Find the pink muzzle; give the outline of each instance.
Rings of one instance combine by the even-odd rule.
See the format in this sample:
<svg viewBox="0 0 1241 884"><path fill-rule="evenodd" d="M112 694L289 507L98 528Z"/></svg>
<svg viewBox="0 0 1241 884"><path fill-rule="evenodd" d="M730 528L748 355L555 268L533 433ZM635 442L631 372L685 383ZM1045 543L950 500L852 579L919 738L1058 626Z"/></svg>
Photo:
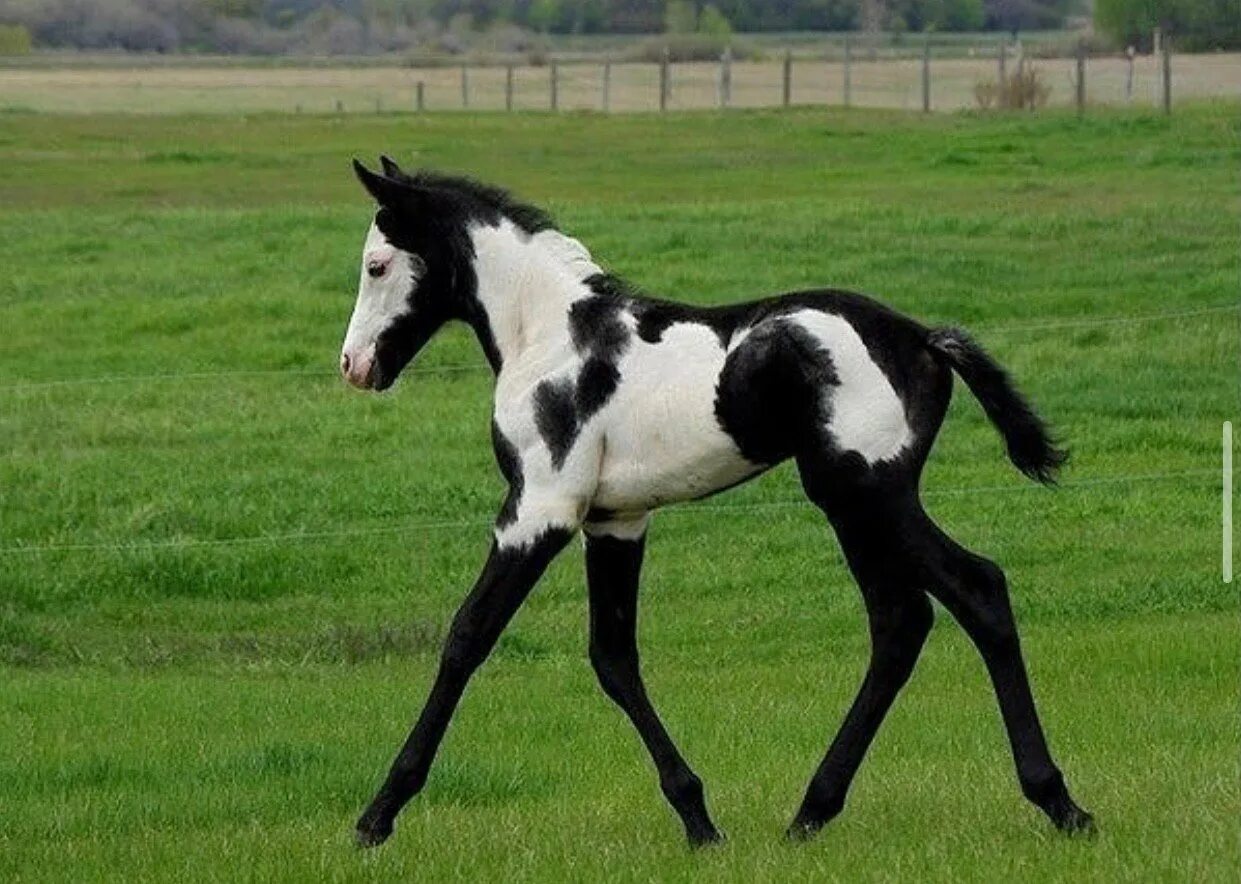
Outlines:
<svg viewBox="0 0 1241 884"><path fill-rule="evenodd" d="M366 389L372 386L372 373L374 365L375 351L374 344L359 351L351 352L347 350L342 353L340 363L341 374L348 383L360 389Z"/></svg>

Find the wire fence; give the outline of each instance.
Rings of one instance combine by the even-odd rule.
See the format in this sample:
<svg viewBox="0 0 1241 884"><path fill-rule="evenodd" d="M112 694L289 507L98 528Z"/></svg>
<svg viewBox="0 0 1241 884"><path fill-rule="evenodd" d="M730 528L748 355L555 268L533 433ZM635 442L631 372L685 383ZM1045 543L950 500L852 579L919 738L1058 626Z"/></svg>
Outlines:
<svg viewBox="0 0 1241 884"><path fill-rule="evenodd" d="M406 534L491 526L495 520L480 515L465 519L412 522L355 529L274 533L220 538L159 540L155 541L19 545L0 547L0 557L17 555L89 552L138 552L291 543ZM809 501L802 497L743 503L690 503L660 511L665 515L683 516L706 512L724 514L745 514L792 508L814 510ZM1110 486L1219 477L1218 470L1199 469L1159 473L1123 474L1062 483L1056 487L1061 490L1084 490ZM1042 488L1032 483L1023 484L950 487L923 491L923 497L950 497L1025 492Z"/></svg>
<svg viewBox="0 0 1241 884"><path fill-rule="evenodd" d="M45 380L33 379L0 386L0 395L75 387L116 384L165 383L255 377L259 378L301 376L322 378L336 376L333 369L304 367L280 369L250 369L151 374L145 375L111 375ZM1241 311L1241 303L1236 301L1188 309L1128 315L1074 319L1054 319L999 326L971 326L972 331L979 334L1001 334L1064 329L1115 326L1167 321ZM491 371L485 362L438 365L412 369L415 376L432 376Z"/></svg>
<svg viewBox="0 0 1241 884"><path fill-rule="evenodd" d="M324 541L482 527L493 523L490 518L475 516L463 519L435 520L327 531L303 531L218 538L187 538L134 542L100 542L49 544L17 544L0 548L0 557L69 553L158 551ZM1055 320L1004 326L981 327L977 330L993 333L1057 330L1067 328L1095 327L1178 320L1186 318L1241 311L1241 303L1236 302L1186 310L1124 316L1096 317L1077 320ZM190 373L141 376L111 376L42 382L0 388L0 392L123 382L174 381L296 374L327 375L327 371L296 369ZM1081 490L1127 484L1197 479L1220 476L1214 469L1199 469L1170 472L1126 474L1098 477L1063 483L1060 489ZM784 508L809 506L804 498L741 503L691 503L666 511L673 516L708 512L726 514L744 514ZM930 489L923 494L928 497L1010 493L1039 488L1031 483ZM485 364L460 364L421 369L418 374L430 375L487 370Z"/></svg>

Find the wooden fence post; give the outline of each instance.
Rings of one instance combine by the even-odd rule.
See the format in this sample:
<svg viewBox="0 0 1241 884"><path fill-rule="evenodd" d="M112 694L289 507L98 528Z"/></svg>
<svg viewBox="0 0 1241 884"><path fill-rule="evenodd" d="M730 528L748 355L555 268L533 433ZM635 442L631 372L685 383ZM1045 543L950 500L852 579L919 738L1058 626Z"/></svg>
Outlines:
<svg viewBox="0 0 1241 884"><path fill-rule="evenodd" d="M1127 47L1126 56L1125 100L1127 104L1132 102L1135 67L1135 48L1131 45Z"/></svg>
<svg viewBox="0 0 1241 884"><path fill-rule="evenodd" d="M850 35L846 35L845 39L844 50L843 91L843 103L846 108L851 107L852 75L852 40Z"/></svg>
<svg viewBox="0 0 1241 884"><path fill-rule="evenodd" d="M604 61L602 76L602 88L601 100L602 112L607 113L610 109L611 68L611 64L610 59Z"/></svg>
<svg viewBox="0 0 1241 884"><path fill-rule="evenodd" d="M731 95L732 75L731 71L732 61L732 51L731 46L727 46L723 52L720 61L719 102L720 108L727 108L731 102Z"/></svg>
<svg viewBox="0 0 1241 884"><path fill-rule="evenodd" d="M552 111L558 111L558 62L552 61L549 67L549 106Z"/></svg>
<svg viewBox="0 0 1241 884"><path fill-rule="evenodd" d="M1006 37L1002 37L999 45L998 56L998 66L997 81L1000 93L1003 93L1007 77L1007 41Z"/></svg>
<svg viewBox="0 0 1241 884"><path fill-rule="evenodd" d="M420 112L424 111L425 104L424 101L424 82L420 80L416 82L415 95L415 105L416 111Z"/></svg>
<svg viewBox="0 0 1241 884"><path fill-rule="evenodd" d="M1161 47L1162 53L1162 81L1163 87L1162 91L1163 107L1165 114L1171 114L1172 96L1171 60L1170 39L1164 34Z"/></svg>
<svg viewBox="0 0 1241 884"><path fill-rule="evenodd" d="M792 55L791 50L786 50L785 56L783 61L782 80L782 105L786 108L790 106L791 102L792 60Z"/></svg>
<svg viewBox="0 0 1241 884"><path fill-rule="evenodd" d="M335 109L337 113L344 113L344 105L342 100L338 99L335 102Z"/></svg>
<svg viewBox="0 0 1241 884"><path fill-rule="evenodd" d="M922 109L925 114L931 110L930 74L930 57L931 47L929 33L924 36L924 42L922 64Z"/></svg>
<svg viewBox="0 0 1241 884"><path fill-rule="evenodd" d="M461 67L461 89L462 109L469 109L469 88L468 65L463 63Z"/></svg>
<svg viewBox="0 0 1241 884"><path fill-rule="evenodd" d="M659 109L661 112L666 111L669 94L669 81L670 51L668 47L664 47L659 70Z"/></svg>
<svg viewBox="0 0 1241 884"><path fill-rule="evenodd" d="M1086 45L1084 40L1078 42L1076 58L1076 107L1079 115L1084 113L1086 98Z"/></svg>
<svg viewBox="0 0 1241 884"><path fill-rule="evenodd" d="M505 93L505 111L513 111L514 75L514 66L510 64L506 66Z"/></svg>

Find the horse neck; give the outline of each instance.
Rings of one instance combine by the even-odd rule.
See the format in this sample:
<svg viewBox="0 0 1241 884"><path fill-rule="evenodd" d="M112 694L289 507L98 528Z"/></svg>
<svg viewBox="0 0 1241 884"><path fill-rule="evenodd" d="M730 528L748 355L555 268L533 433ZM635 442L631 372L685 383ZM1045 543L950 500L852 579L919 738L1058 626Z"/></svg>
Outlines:
<svg viewBox="0 0 1241 884"><path fill-rule="evenodd" d="M551 229L530 235L504 220L498 227L478 227L471 231L475 255L474 269L477 279L477 293L485 327L475 327L492 362L506 367L545 361L571 345L567 313L572 303L592 293L585 280L601 271L580 242Z"/></svg>

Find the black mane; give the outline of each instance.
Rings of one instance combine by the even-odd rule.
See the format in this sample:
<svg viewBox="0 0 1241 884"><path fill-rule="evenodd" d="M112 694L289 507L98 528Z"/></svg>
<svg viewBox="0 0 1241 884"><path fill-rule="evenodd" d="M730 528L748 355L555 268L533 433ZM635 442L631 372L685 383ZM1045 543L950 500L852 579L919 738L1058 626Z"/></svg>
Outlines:
<svg viewBox="0 0 1241 884"><path fill-rule="evenodd" d="M552 217L542 209L515 199L507 190L480 182L470 177L453 175L427 170L420 170L411 174L402 172L395 179L414 188L432 191L442 198L454 203L468 215L482 217L492 223L504 217L529 235L556 227Z"/></svg>

